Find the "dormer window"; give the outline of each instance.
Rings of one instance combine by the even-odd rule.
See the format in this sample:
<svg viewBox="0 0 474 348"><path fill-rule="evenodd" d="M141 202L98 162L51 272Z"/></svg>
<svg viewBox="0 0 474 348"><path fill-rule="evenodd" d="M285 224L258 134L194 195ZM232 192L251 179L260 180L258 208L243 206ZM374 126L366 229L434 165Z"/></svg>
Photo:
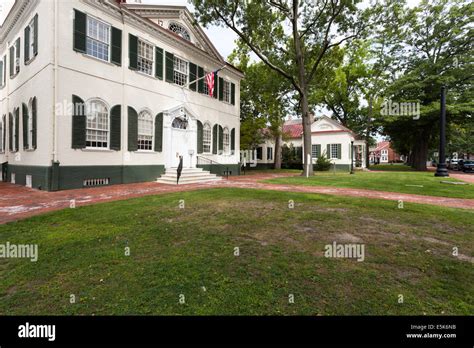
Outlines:
<svg viewBox="0 0 474 348"><path fill-rule="evenodd" d="M187 30L182 26L176 23L170 23L169 28L169 30L177 34L187 41L191 41L191 38Z"/></svg>

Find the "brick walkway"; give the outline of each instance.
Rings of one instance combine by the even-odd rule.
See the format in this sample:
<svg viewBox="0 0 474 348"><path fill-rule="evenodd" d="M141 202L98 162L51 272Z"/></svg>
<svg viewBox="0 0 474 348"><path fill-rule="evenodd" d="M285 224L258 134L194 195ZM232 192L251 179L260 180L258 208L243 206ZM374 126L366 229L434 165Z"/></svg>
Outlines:
<svg viewBox="0 0 474 348"><path fill-rule="evenodd" d="M261 180L285 176L290 176L295 174L277 174L265 173L234 177L215 183L193 184L176 186L160 184L152 182L110 186L99 188L92 188L71 190L55 192L48 192L31 189L21 186L0 182L0 224L51 211L68 208L71 200L75 200L75 205L80 206L103 202L121 200L144 196L219 187L231 187L260 189L295 192L327 194L343 196L362 197L382 199L434 205L459 208L474 209L474 199L462 199L426 196L388 192L359 189L329 187L270 184L258 182ZM465 179L463 174L458 174L460 180ZM474 180L472 176L468 178Z"/></svg>

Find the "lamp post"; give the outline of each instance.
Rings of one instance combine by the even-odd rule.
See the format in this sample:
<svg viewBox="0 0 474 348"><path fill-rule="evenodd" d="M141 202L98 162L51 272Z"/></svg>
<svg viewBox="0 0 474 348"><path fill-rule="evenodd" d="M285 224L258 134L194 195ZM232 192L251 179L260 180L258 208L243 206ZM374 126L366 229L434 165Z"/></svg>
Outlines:
<svg viewBox="0 0 474 348"><path fill-rule="evenodd" d="M354 141L351 141L351 167L350 174L354 174L354 168L353 164L354 158Z"/></svg>
<svg viewBox="0 0 474 348"><path fill-rule="evenodd" d="M440 132L439 155L439 160L437 165L437 169L435 175L437 177L448 177L449 175L448 171L446 167L445 149L446 143L446 87L442 85L441 92L441 99L440 122Z"/></svg>

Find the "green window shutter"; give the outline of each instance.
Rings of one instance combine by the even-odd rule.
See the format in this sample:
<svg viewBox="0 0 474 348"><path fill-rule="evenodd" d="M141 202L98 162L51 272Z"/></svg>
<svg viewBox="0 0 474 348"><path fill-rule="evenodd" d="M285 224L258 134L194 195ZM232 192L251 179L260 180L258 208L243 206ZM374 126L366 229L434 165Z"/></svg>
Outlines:
<svg viewBox="0 0 474 348"><path fill-rule="evenodd" d="M34 99L33 97L31 114L32 120L32 129L33 127L32 134L32 148L35 149L37 148L37 101L36 96Z"/></svg>
<svg viewBox="0 0 474 348"><path fill-rule="evenodd" d="M73 44L73 48L76 52L86 53L86 27L87 23L86 14L83 13L77 10L74 10L74 29Z"/></svg>
<svg viewBox="0 0 474 348"><path fill-rule="evenodd" d="M213 148L212 152L213 154L217 154L218 152L217 146L218 134L218 126L217 124L213 126L213 130L212 134L213 140L212 138L213 144Z"/></svg>
<svg viewBox="0 0 474 348"><path fill-rule="evenodd" d="M22 116L23 136L23 147L24 149L28 149L28 116L28 108L26 104L24 103L22 103Z"/></svg>
<svg viewBox="0 0 474 348"><path fill-rule="evenodd" d="M9 113L9 128L8 126L9 132L8 131L9 138L9 151L12 151L13 149L13 114L11 113Z"/></svg>
<svg viewBox="0 0 474 348"><path fill-rule="evenodd" d="M316 154L318 158L321 156L321 144L317 144L316 147Z"/></svg>
<svg viewBox="0 0 474 348"><path fill-rule="evenodd" d="M111 51L111 62L117 66L121 66L122 62L122 30L118 29L119 28L112 27L111 36L112 36L111 43L112 44Z"/></svg>
<svg viewBox="0 0 474 348"><path fill-rule="evenodd" d="M14 62L15 58L14 53L14 46L10 47L9 61L10 69L10 78L11 78L15 75L14 68Z"/></svg>
<svg viewBox="0 0 474 348"><path fill-rule="evenodd" d="M223 149L223 127L219 125L219 151L222 151Z"/></svg>
<svg viewBox="0 0 474 348"><path fill-rule="evenodd" d="M120 151L121 147L121 105L115 105L111 110L110 123L111 121L110 132L110 149L113 150Z"/></svg>
<svg viewBox="0 0 474 348"><path fill-rule="evenodd" d="M3 86L4 76L4 61L2 60L0 60L0 86Z"/></svg>
<svg viewBox="0 0 474 348"><path fill-rule="evenodd" d="M163 113L159 113L155 118L155 151L158 152L162 152L163 146Z"/></svg>
<svg viewBox="0 0 474 348"><path fill-rule="evenodd" d="M18 107L15 112L15 133L16 137L15 142L15 150L18 151L19 151L19 134L20 136L19 130L20 116L19 118L20 113L20 109Z"/></svg>
<svg viewBox="0 0 474 348"><path fill-rule="evenodd" d="M192 91L196 91L197 87L197 82L193 82L191 81L195 81L197 78L197 66L193 63L189 63L189 68L190 74L189 81L191 82L189 86Z"/></svg>
<svg viewBox="0 0 474 348"><path fill-rule="evenodd" d="M223 94L224 80L223 78L219 78L219 87L218 85L219 91L219 100L222 101L223 101Z"/></svg>
<svg viewBox="0 0 474 348"><path fill-rule="evenodd" d="M34 39L33 52L35 56L38 54L38 14L36 14L34 18Z"/></svg>
<svg viewBox="0 0 474 348"><path fill-rule="evenodd" d="M218 97L218 92L219 82L218 73L214 73L214 80L215 84L214 87L213 96L216 100Z"/></svg>
<svg viewBox="0 0 474 348"><path fill-rule="evenodd" d="M342 144L337 144L337 158L340 159L342 158Z"/></svg>
<svg viewBox="0 0 474 348"><path fill-rule="evenodd" d="M198 154L202 154L203 152L203 125L198 119L197 124L197 152Z"/></svg>
<svg viewBox="0 0 474 348"><path fill-rule="evenodd" d="M330 152L331 148L331 145L329 144L327 144L327 158L330 159L331 157L331 150Z"/></svg>
<svg viewBox="0 0 474 348"><path fill-rule="evenodd" d="M30 36L30 27L29 25L25 27L24 32L24 61L26 64L29 60L30 59L29 54Z"/></svg>
<svg viewBox="0 0 474 348"><path fill-rule="evenodd" d="M198 79L199 77L198 86L198 92L200 93L204 93L204 85L205 81L204 76L204 69L202 67L198 67Z"/></svg>
<svg viewBox="0 0 474 348"><path fill-rule="evenodd" d="M128 107L128 151L137 151L138 147L138 115L136 111L132 107Z"/></svg>
<svg viewBox="0 0 474 348"><path fill-rule="evenodd" d="M231 83L231 104L234 105L235 105L235 84L233 83Z"/></svg>
<svg viewBox="0 0 474 348"><path fill-rule="evenodd" d="M155 50L155 75L158 79L163 80L163 50L162 48L156 47Z"/></svg>
<svg viewBox="0 0 474 348"><path fill-rule="evenodd" d="M129 34L129 68L132 70L137 70L138 68L138 39L135 35Z"/></svg>
<svg viewBox="0 0 474 348"><path fill-rule="evenodd" d="M231 151L235 151L235 129L234 127L231 131Z"/></svg>
<svg viewBox="0 0 474 348"><path fill-rule="evenodd" d="M174 83L174 56L172 53L168 52L166 52L165 66L166 72L166 82L173 83Z"/></svg>
<svg viewBox="0 0 474 348"><path fill-rule="evenodd" d="M86 125L85 104L83 100L75 95L74 94L72 98L73 102L73 108L74 106L72 121L72 148L75 149L86 148Z"/></svg>

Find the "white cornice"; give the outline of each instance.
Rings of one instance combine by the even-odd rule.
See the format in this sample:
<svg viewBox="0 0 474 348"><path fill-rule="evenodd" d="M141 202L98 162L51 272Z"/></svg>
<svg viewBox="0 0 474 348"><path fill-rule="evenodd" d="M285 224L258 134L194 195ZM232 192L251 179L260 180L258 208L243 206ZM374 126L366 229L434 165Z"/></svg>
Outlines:
<svg viewBox="0 0 474 348"><path fill-rule="evenodd" d="M21 23L24 19L30 12L33 7L37 4L38 0L17 0L14 4L4 22L1 27L0 38L0 45L3 45L6 39L17 23Z"/></svg>

